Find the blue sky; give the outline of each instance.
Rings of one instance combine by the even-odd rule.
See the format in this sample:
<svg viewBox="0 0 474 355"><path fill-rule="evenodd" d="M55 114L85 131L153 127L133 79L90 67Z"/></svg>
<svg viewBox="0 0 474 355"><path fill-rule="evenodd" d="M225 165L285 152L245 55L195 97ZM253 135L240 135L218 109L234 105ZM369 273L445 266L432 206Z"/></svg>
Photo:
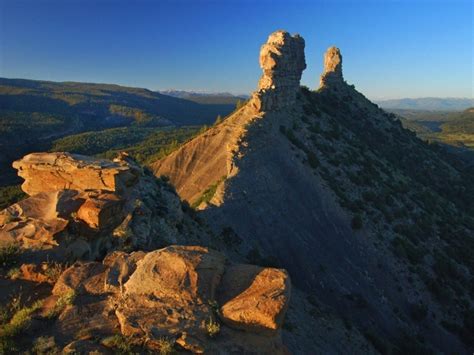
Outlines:
<svg viewBox="0 0 474 355"><path fill-rule="evenodd" d="M339 46L343 54L345 79L371 99L432 96L443 97L473 97L473 0L345 0L282 1L252 0L188 0L127 0L0 0L0 76L60 81L81 81L111 83L155 89L179 89L247 93L254 90L261 72L258 63L258 50L272 31L283 28L292 33L299 33L305 38L307 68L303 75L302 84L316 88L321 70L324 50L331 45Z"/></svg>

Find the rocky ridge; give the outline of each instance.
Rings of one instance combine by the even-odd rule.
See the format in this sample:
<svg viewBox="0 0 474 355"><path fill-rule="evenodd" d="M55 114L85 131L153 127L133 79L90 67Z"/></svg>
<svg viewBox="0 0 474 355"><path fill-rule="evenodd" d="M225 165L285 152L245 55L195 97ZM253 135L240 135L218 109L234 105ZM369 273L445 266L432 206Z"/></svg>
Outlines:
<svg viewBox="0 0 474 355"><path fill-rule="evenodd" d="M269 36L266 43L261 47L259 60L263 73L258 84L257 91L253 94L248 103L227 118L219 125L211 128L206 132L167 157L152 164L151 168L156 176L165 175L169 177L182 198L192 203L198 199L202 192L211 186L216 184L216 191L212 203L219 205L226 180L238 174L238 161L243 155L242 145L245 145L246 127L254 121L258 121L267 110L274 111L282 110L294 104L300 90L299 83L303 71L306 67L304 52L304 39L298 35L291 36L287 31L276 31ZM189 151L196 151L200 154L187 154ZM205 208L206 202L200 207Z"/></svg>
<svg viewBox="0 0 474 355"><path fill-rule="evenodd" d="M66 153L32 153L13 164L25 181L21 187L30 197L17 203L0 212L0 243L4 245L14 243L23 248L36 251L42 255L65 260L70 258L93 259L103 256L109 250L130 248L148 250L171 243L187 243L197 240L197 235L206 235L192 218L184 212L179 199L173 190L165 183L156 179L124 154L113 161L99 160L88 157ZM185 240L182 236L184 231L189 231L189 237Z"/></svg>
<svg viewBox="0 0 474 355"><path fill-rule="evenodd" d="M299 78L303 61L294 62L302 56L291 51L302 50L287 34L277 31L262 48L261 55L269 61L262 60L263 84L246 105L207 132L195 138L170 155L151 165L155 174L168 176L182 198L199 204L200 214L217 233L229 229L244 242L228 249L237 256L268 265L279 265L288 270L296 287L328 307L362 331L375 346L402 352L463 351L468 348L473 306L471 288L449 276L450 269L464 281L473 280L473 263L464 250L474 251L472 204L461 192L469 189L469 179L448 157L423 143L402 127L395 117L378 108L343 80L341 51L334 47L329 48L324 58L324 68L317 91L298 87L291 79L287 87L291 94L278 99L280 105L267 104L262 95L278 97L279 70L270 70L282 63L290 78ZM466 294L463 309L457 307L454 294ZM283 39L283 43L294 43L283 50L271 38ZM225 159L213 160L213 152L224 152ZM444 294L441 284L450 284L451 291ZM297 336L289 332L284 332L291 343ZM452 226L455 219L460 229Z"/></svg>

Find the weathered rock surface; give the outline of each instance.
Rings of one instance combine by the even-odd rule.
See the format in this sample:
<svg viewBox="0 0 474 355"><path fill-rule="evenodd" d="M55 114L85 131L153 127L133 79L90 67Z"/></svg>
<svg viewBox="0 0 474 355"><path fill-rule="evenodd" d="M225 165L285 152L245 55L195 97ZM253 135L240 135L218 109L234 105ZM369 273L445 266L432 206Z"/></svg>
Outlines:
<svg viewBox="0 0 474 355"><path fill-rule="evenodd" d="M136 181L137 177L138 171L123 162L113 162L106 160L101 160L81 155L65 153L32 153L13 163L13 167L18 170L18 173L25 181L22 186L23 191L30 195L34 195L41 192L46 192L70 189L75 190L102 190L116 192L121 192Z"/></svg>
<svg viewBox="0 0 474 355"><path fill-rule="evenodd" d="M291 36L287 31L276 31L270 35L266 43L262 46L260 54L260 65L263 71L257 90L247 104L224 120L221 124L217 125L163 159L152 164L151 168L156 176L164 175L169 177L181 197L191 203L195 202L207 188L217 184L216 192L212 199L208 201L210 205L219 205L222 201L222 195L225 189L226 180L238 174L238 162L243 156L248 125L261 119L266 111L286 109L293 104L300 89L299 83L302 73L306 66L304 54L304 39L298 35Z"/></svg>
<svg viewBox="0 0 474 355"><path fill-rule="evenodd" d="M285 270L269 268L264 268L252 265L238 264L227 268L226 272L223 278L222 285L223 293L220 298L222 305L220 314L223 321L230 326L247 331L263 332L270 331L275 331L281 328L284 316L290 295L291 286L289 277Z"/></svg>
<svg viewBox="0 0 474 355"><path fill-rule="evenodd" d="M320 78L320 87L336 85L336 86L344 83L342 68L342 56L338 47L329 47L324 56L324 69L322 74Z"/></svg>
<svg viewBox="0 0 474 355"><path fill-rule="evenodd" d="M279 30L270 35L266 43L261 47L260 56L260 65L263 71L263 75L260 79L257 92L252 97L251 103L258 111L277 110L288 106L292 104L296 101L296 96L299 91L301 75L306 66L304 51L305 43L303 38L298 35L291 36L288 32Z"/></svg>
<svg viewBox="0 0 474 355"><path fill-rule="evenodd" d="M61 259L94 258L104 255L108 250L126 248L152 249L170 243L191 242L194 234L206 238L207 234L201 228L189 215L184 212L179 197L164 181L158 180L146 172L125 154L112 161L100 160L64 153L33 153L16 162L15 166L25 181L22 187L24 191L33 195L0 212L0 245L17 244L22 248L42 252L42 258L49 257Z"/></svg>
<svg viewBox="0 0 474 355"><path fill-rule="evenodd" d="M282 270L229 263L221 253L198 246L171 246L166 248L147 253L140 252L131 254L116 252L108 255L104 262L77 263L65 271L54 286L53 294L59 296L75 290L76 296L74 306L66 308L57 321L57 328L67 333L72 323L76 329L81 327L81 321L93 334L115 332L118 326L122 335L136 340L147 339L146 347L154 351L160 339L164 337L195 353L224 353L231 351L254 353L284 353L284 347L281 342L279 330L289 301L290 284L287 274ZM221 309L226 311L221 315L224 321L218 334L211 339L207 327L210 321L218 323L217 293L225 298L226 302ZM94 311L93 319L79 319L92 310ZM261 329L272 329L264 334ZM227 313L232 321L227 322Z"/></svg>

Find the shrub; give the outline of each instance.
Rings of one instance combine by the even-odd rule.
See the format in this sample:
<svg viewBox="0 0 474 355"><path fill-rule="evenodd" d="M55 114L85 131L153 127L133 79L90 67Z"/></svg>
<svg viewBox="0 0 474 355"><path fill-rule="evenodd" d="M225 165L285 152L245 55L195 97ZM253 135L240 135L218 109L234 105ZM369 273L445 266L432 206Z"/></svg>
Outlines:
<svg viewBox="0 0 474 355"><path fill-rule="evenodd" d="M21 273L19 268L17 267L13 267L15 268L10 269L7 274L8 278L13 279L13 280L18 278L19 277Z"/></svg>
<svg viewBox="0 0 474 355"><path fill-rule="evenodd" d="M60 350L57 346L55 342L55 338L53 336L47 337L48 336L43 336L35 339L33 343L32 352L33 354L42 355L52 355L61 354Z"/></svg>
<svg viewBox="0 0 474 355"><path fill-rule="evenodd" d="M3 247L0 247L0 266L6 267L12 264L17 256L20 254L20 249L18 245L13 243Z"/></svg>
<svg viewBox="0 0 474 355"><path fill-rule="evenodd" d="M48 312L47 317L49 318L53 318L58 316L68 305L72 305L74 302L76 295L75 290L70 290L72 291L67 292L59 297L54 307Z"/></svg>
<svg viewBox="0 0 474 355"><path fill-rule="evenodd" d="M206 324L206 329L209 336L210 337L212 338L218 335L220 331L220 324L212 319L211 317L208 322Z"/></svg>
<svg viewBox="0 0 474 355"><path fill-rule="evenodd" d="M416 247L413 243L406 239L399 237L397 237L392 240L392 247L395 254L400 257L403 257L409 260L411 264L416 264L422 261L425 253L420 249Z"/></svg>
<svg viewBox="0 0 474 355"><path fill-rule="evenodd" d="M192 203L191 207L195 209L201 205L203 203L207 203L214 197L215 193L217 190L218 185L226 179L226 176L223 176L217 181L213 184L210 185L202 194L197 200Z"/></svg>
<svg viewBox="0 0 474 355"><path fill-rule="evenodd" d="M0 338L8 338L13 337L19 334L28 327L31 321L31 317L32 313L39 309L42 305L42 301L38 301L29 307L24 307L18 310L13 316L8 323L0 327Z"/></svg>
<svg viewBox="0 0 474 355"><path fill-rule="evenodd" d="M60 276L65 270L67 267L67 265L56 262L49 262L45 271L45 274L52 283L56 283Z"/></svg>
<svg viewBox="0 0 474 355"><path fill-rule="evenodd" d="M160 337L157 342L159 349L159 354L162 355L167 355L172 354L175 352L174 349L174 341L166 337Z"/></svg>
<svg viewBox="0 0 474 355"><path fill-rule="evenodd" d="M132 343L131 343L130 339L123 336L119 334L115 334L117 335L110 336L102 340L102 345L106 346L106 347L114 349L117 353L124 354L131 354L133 349Z"/></svg>
<svg viewBox="0 0 474 355"><path fill-rule="evenodd" d="M2 210L24 198L26 195L21 189L20 185L14 185L10 186L0 187L0 210Z"/></svg>
<svg viewBox="0 0 474 355"><path fill-rule="evenodd" d="M363 220L361 216L359 215L355 215L352 220L351 223L352 229L356 230L360 230L363 226Z"/></svg>

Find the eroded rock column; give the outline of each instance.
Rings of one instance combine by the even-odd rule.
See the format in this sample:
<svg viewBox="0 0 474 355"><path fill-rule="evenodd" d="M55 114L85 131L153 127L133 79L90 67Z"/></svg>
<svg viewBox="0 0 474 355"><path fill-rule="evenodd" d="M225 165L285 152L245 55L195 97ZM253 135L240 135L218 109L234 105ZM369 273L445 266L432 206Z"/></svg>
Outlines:
<svg viewBox="0 0 474 355"><path fill-rule="evenodd" d="M292 36L288 32L279 30L270 35L266 43L261 47L260 56L260 65L263 71L263 75L259 81L258 90L254 94L252 98L252 105L259 111L279 110L292 104L296 101L296 96L300 89L300 81L302 73L306 66L304 51L305 43L303 38L297 34Z"/></svg>

